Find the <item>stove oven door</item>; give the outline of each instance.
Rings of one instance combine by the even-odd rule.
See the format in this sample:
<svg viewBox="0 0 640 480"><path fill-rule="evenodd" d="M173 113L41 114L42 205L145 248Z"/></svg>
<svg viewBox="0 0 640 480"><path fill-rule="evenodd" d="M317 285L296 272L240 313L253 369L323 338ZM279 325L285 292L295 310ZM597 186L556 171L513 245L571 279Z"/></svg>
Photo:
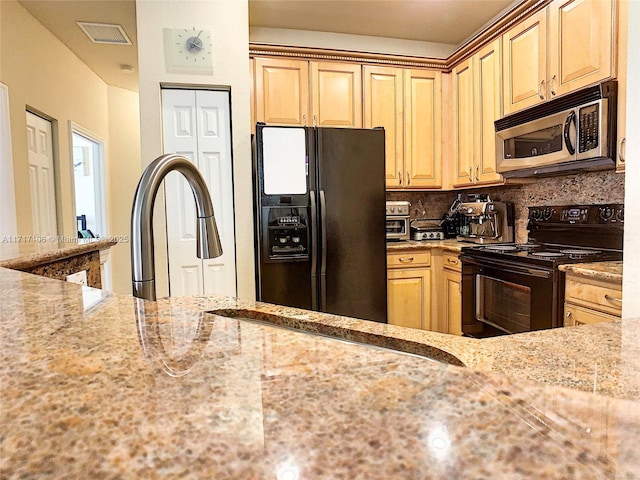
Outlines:
<svg viewBox="0 0 640 480"><path fill-rule="evenodd" d="M485 337L551 328L557 326L559 315L559 305L558 272L554 269L548 269L488 258L479 258L462 254L462 312L463 334L474 337Z"/></svg>

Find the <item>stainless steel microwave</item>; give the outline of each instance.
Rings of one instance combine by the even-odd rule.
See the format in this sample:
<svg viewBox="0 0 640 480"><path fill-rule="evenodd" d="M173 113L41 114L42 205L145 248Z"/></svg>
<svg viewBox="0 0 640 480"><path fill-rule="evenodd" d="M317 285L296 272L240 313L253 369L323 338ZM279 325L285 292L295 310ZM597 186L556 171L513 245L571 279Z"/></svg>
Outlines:
<svg viewBox="0 0 640 480"><path fill-rule="evenodd" d="M615 168L617 97L617 82L611 81L593 86L549 101L503 118L495 122L496 138L497 171L505 177L531 177L575 173L579 171L591 171Z"/></svg>

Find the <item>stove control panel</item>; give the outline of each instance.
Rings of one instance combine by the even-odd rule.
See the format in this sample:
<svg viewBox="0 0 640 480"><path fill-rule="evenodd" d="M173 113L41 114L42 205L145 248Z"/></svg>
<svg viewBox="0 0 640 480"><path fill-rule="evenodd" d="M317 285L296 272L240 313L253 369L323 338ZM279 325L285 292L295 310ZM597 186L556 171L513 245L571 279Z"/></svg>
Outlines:
<svg viewBox="0 0 640 480"><path fill-rule="evenodd" d="M624 204L605 204L603 205L578 205L529 207L529 224L624 224Z"/></svg>

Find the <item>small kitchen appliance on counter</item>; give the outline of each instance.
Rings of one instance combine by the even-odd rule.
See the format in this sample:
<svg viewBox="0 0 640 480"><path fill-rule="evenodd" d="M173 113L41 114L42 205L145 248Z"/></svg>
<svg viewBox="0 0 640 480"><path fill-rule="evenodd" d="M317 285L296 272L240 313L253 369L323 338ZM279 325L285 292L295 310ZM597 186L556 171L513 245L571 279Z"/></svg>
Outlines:
<svg viewBox="0 0 640 480"><path fill-rule="evenodd" d="M457 208L461 216L457 240L483 244L490 243L514 242L514 208L512 202L492 202L488 195L476 195L475 201L461 202Z"/></svg>
<svg viewBox="0 0 640 480"><path fill-rule="evenodd" d="M403 241L409 240L410 236L410 214L409 209L411 205L409 201L386 201L386 240Z"/></svg>
<svg viewBox="0 0 640 480"><path fill-rule="evenodd" d="M411 239L416 241L431 240L441 240L445 238L441 219L416 219L410 222Z"/></svg>

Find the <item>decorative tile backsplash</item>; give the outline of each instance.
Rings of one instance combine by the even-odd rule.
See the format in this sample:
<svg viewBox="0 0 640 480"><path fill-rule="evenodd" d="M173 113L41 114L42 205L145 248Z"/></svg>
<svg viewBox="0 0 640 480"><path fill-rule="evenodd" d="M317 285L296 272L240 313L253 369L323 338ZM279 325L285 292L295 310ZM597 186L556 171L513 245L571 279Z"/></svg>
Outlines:
<svg viewBox="0 0 640 480"><path fill-rule="evenodd" d="M480 187L463 191L471 193L489 193L492 199L496 201L509 201L514 203L516 224L515 233L517 242L525 242L527 238L526 224L529 206L552 205L618 203L624 203L624 175L609 171L544 178L532 184L519 186ZM447 192L387 192L387 200L407 200L411 202L410 214L412 218L441 218L455 199L458 193L463 190Z"/></svg>

